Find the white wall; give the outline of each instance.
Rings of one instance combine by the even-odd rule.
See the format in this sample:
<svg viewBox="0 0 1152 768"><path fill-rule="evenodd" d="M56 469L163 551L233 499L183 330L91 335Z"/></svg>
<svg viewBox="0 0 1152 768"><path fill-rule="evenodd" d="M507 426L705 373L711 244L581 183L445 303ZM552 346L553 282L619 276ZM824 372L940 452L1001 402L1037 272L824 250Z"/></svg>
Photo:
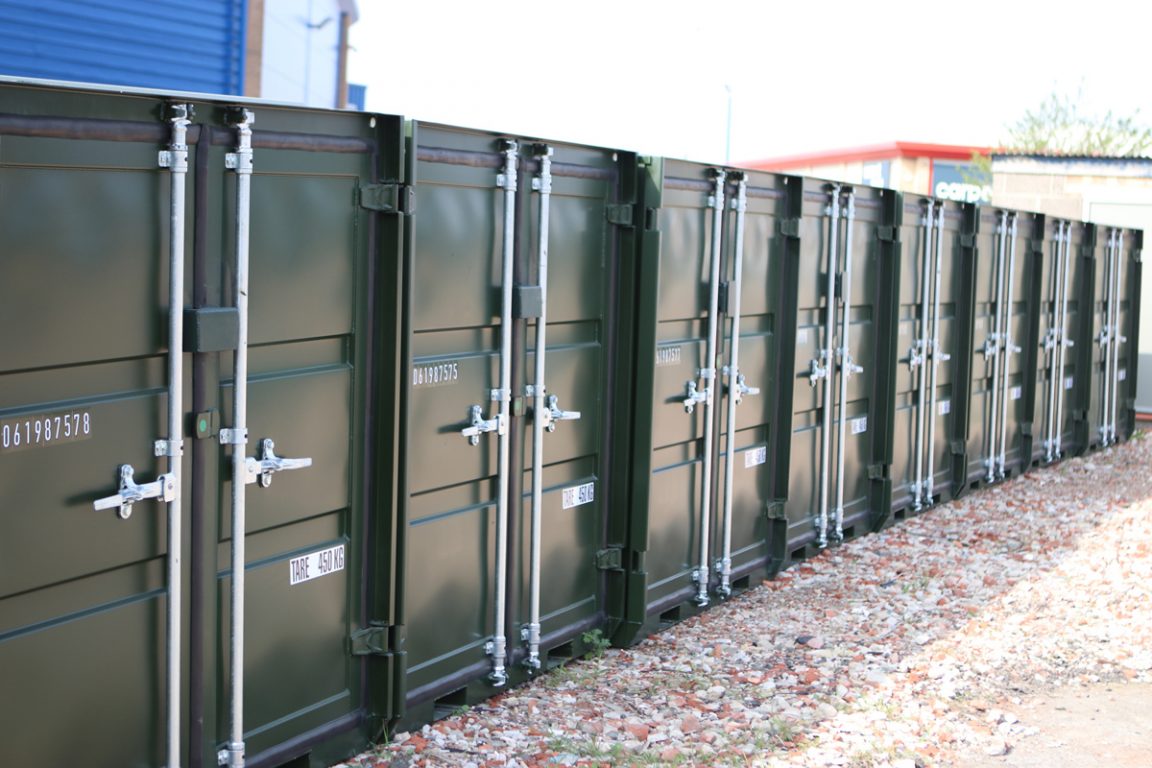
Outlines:
<svg viewBox="0 0 1152 768"><path fill-rule="evenodd" d="M264 0L263 50L260 92L262 98L312 106L333 108L338 106L337 92L341 7L339 0Z"/></svg>

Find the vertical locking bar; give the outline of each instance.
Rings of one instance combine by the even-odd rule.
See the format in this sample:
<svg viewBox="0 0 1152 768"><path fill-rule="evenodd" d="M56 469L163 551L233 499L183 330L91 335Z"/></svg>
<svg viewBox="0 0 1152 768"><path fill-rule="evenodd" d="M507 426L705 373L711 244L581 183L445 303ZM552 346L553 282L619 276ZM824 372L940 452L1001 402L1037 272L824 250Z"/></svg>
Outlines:
<svg viewBox="0 0 1152 768"><path fill-rule="evenodd" d="M490 675L491 682L498 687L507 684L507 637L505 631L506 616L508 500L510 452L508 423L510 418L511 383L513 272L516 218L515 219L519 147L516 141L504 140L504 224L502 262L502 281L500 376L499 403L497 508L495 581L495 622L492 646L493 666Z"/></svg>
<svg viewBox="0 0 1152 768"><path fill-rule="evenodd" d="M1017 215L1013 211L1009 218L1009 230L1007 291L1004 303L1003 354L1003 373L1000 422L1000 448L998 462L998 478L1003 479L1006 475L1007 431L1007 420L1010 389L1011 369L1010 361L1012 353L1017 350L1013 347L1012 336L1014 280L1017 235Z"/></svg>
<svg viewBox="0 0 1152 768"><path fill-rule="evenodd" d="M988 453L986 461L987 469L986 482L993 482L996 478L997 449L1000 381L1002 350L1001 316L1004 302L1004 285L1008 220L1008 211L1001 211L999 224L997 230L998 237L997 248L997 274L994 324L990 347L986 343L986 350L990 348L990 353L993 357L993 371L991 387L992 400L989 415L989 423L987 439Z"/></svg>
<svg viewBox="0 0 1152 768"><path fill-rule="evenodd" d="M244 653L245 621L246 452L247 431L249 260L251 183L253 167L252 136L253 113L248 108L230 111L229 118L237 132L237 147L234 154L234 166L237 182L235 221L236 261L234 289L238 320L238 339L234 358L232 452L231 608L230 667L230 738L225 755L229 768L243 768L245 761L243 716L244 696Z"/></svg>
<svg viewBox="0 0 1152 768"><path fill-rule="evenodd" d="M1056 425L1054 457L1059 459L1062 454L1063 408L1065 393L1064 380L1067 348L1073 345L1074 341L1067 339L1068 287L1071 257L1071 240L1072 226L1071 222L1065 222L1063 245L1063 260L1061 282L1061 315L1059 323L1059 339L1057 371L1058 376L1055 425Z"/></svg>
<svg viewBox="0 0 1152 768"><path fill-rule="evenodd" d="M933 502L935 461L935 436L938 378L938 365L949 357L940 352L940 301L943 245L945 235L944 228L945 224L944 205L942 201L936 201L935 240L932 294L931 333L926 351L931 361L928 404L927 468L924 480L924 505L929 507Z"/></svg>
<svg viewBox="0 0 1152 768"><path fill-rule="evenodd" d="M1118 435L1117 424L1120 380L1119 373L1120 346L1124 339L1121 332L1120 321L1120 312L1122 300L1122 290L1124 266L1124 234L1123 230L1117 229L1113 272L1115 287L1112 294L1112 347L1110 351L1112 358L1112 394L1110 410L1109 433L1109 444L1116 444Z"/></svg>
<svg viewBox="0 0 1152 768"><path fill-rule="evenodd" d="M528 628L528 654L526 665L533 670L539 670L541 563L542 501L544 464L543 443L547 419L545 400L546 388L545 379L548 279L548 251L550 200L552 185L551 164L552 148L547 146L536 147L535 154L540 166L537 181L539 201L538 281L541 295L540 312L536 320L535 373L532 389L533 403L533 461L531 507L530 578L530 607Z"/></svg>
<svg viewBox="0 0 1152 768"><path fill-rule="evenodd" d="M1113 342L1113 334L1111 326L1112 310L1112 291L1114 264L1115 238L1116 229L1110 229L1106 251L1105 268L1105 297L1102 309L1103 318L1100 342L1102 347L1104 367L1103 376L1103 398L1101 406L1101 425L1099 429L1103 446L1107 446L1109 438L1108 417L1110 412L1111 380L1111 346Z"/></svg>
<svg viewBox="0 0 1152 768"><path fill-rule="evenodd" d="M828 541L829 486L832 413L832 398L836 304L836 275L838 267L840 215L840 184L832 184L829 188L830 203L828 210L830 226L826 289L825 345L822 353L826 369L823 384L819 510L819 533L818 544L820 548L826 548Z"/></svg>
<svg viewBox="0 0 1152 768"><path fill-rule="evenodd" d="M713 210L713 218L710 254L710 290L706 357L700 373L705 383L704 416L703 475L700 532L700 559L696 576L697 588L696 603L700 606L708 605L709 569L712 489L714 468L713 451L715 420L715 404L717 347L722 233L727 172L722 169L715 169L714 191L711 203Z"/></svg>
<svg viewBox="0 0 1152 768"><path fill-rule="evenodd" d="M1046 429L1044 445L1045 449L1045 461L1050 462L1055 460L1056 432L1060 429L1056 423L1056 401L1058 394L1057 380L1063 377L1059 365L1060 329L1060 306L1062 263L1063 255L1064 221L1056 221L1056 258L1051 280L1052 292L1050 327L1046 337L1044 348L1049 351L1049 377L1047 397L1045 401L1045 417Z"/></svg>
<svg viewBox="0 0 1152 768"><path fill-rule="evenodd" d="M932 200L925 200L925 206L923 219L924 231L923 255L921 267L921 295L919 336L914 345L913 358L919 358L919 367L917 379L917 409L915 451L915 477L913 486L914 510L918 511L924 506L922 492L924 485L923 463L925 420L925 406L927 402L927 376L929 321L931 250L933 231Z"/></svg>
<svg viewBox="0 0 1152 768"><path fill-rule="evenodd" d="M182 506L183 370L183 342L186 184L189 153L186 138L192 112L191 104L173 104L168 109L172 132L168 158L171 190L170 199L169 331L168 344L168 358L167 469L175 487L174 498L168 502L168 576L166 648L167 660L167 768L180 768L181 712L180 702L182 614Z"/></svg>
<svg viewBox="0 0 1152 768"><path fill-rule="evenodd" d="M839 376L839 412L836 481L836 505L834 513L834 542L839 545L843 539L844 475L848 396L848 379L855 370L850 351L851 299L853 253L854 191L849 187L843 215L845 219L844 254L844 269L842 279L842 303Z"/></svg>
<svg viewBox="0 0 1152 768"><path fill-rule="evenodd" d="M727 385L728 389L723 522L722 526L723 548L720 570L720 594L727 597L731 592L732 511L733 501L733 487L736 429L736 405L743 387L739 367L739 352L741 325L742 270L747 200L747 177L742 173L737 176L737 190L734 202L736 215L732 281L729 288L729 301L731 324L731 336L730 357L727 368Z"/></svg>

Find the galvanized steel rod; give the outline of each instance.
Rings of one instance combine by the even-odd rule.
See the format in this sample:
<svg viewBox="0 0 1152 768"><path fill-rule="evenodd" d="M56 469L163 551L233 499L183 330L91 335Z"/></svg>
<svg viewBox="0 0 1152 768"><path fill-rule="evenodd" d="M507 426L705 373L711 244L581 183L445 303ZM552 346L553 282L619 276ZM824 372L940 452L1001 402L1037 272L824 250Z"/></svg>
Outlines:
<svg viewBox="0 0 1152 768"><path fill-rule="evenodd" d="M1000 443L1000 451L998 463L998 474L1001 479L1005 477L1007 446L1007 421L1011 374L1010 358L1014 350L1011 330L1012 326L1015 262L1017 235L1017 216L1013 212L1010 217L1010 240L1008 248L1008 267L1007 290L1004 311L1005 322L1004 327L1003 391L1001 400Z"/></svg>
<svg viewBox="0 0 1152 768"><path fill-rule="evenodd" d="M1113 334L1111 326L1112 314L1112 290L1114 266L1113 262L1115 247L1115 229L1110 229L1106 251L1105 270L1105 299L1103 309L1103 326L1101 334L1101 342L1104 360L1103 393L1103 399L1101 405L1101 425L1099 429L1104 447L1108 445L1109 435L1109 427L1108 422L1110 410L1109 406L1111 379L1111 346L1113 342Z"/></svg>
<svg viewBox="0 0 1152 768"><path fill-rule="evenodd" d="M494 665L489 679L497 687L507 684L506 660L507 656L506 615L508 502L510 453L509 431L511 380L513 275L517 181L519 154L517 141L507 140L504 146L504 232L502 260L501 348L500 355L500 387L494 398L499 401L498 426L498 463L495 583L495 622L492 652Z"/></svg>
<svg viewBox="0 0 1152 768"><path fill-rule="evenodd" d="M1063 259L1061 283L1061 316L1059 324L1059 339L1057 372L1059 379L1057 386L1055 432L1055 459L1062 455L1063 407L1066 389L1065 380L1066 349L1074 344L1074 340L1067 339L1068 293L1068 286L1071 257L1071 238L1072 226L1071 222L1064 222Z"/></svg>
<svg viewBox="0 0 1152 768"><path fill-rule="evenodd" d="M1001 358L1001 317L1004 301L1004 278L1007 236L1007 211L1001 211L998 230L996 300L995 316L993 329L991 351L993 358L993 372L991 388L992 399L987 443L989 447L989 454L986 461L988 468L986 482L995 481L998 449L998 425Z"/></svg>
<svg viewBox="0 0 1152 768"><path fill-rule="evenodd" d="M1062 271L1064 221L1057 221L1056 246L1056 263L1052 271L1051 283L1053 290L1051 322L1044 348L1049 350L1049 376L1047 397L1045 401L1045 461L1052 462L1055 457L1056 409L1057 387L1056 381L1059 377L1060 313L1060 278Z"/></svg>
<svg viewBox="0 0 1152 768"><path fill-rule="evenodd" d="M1114 262L1115 288L1112 301L1113 309L1113 336L1111 354L1113 359L1112 370L1112 392L1110 418L1110 444L1117 442L1117 425L1119 394L1119 373L1120 345L1124 340L1120 326L1120 311L1122 299L1124 230L1116 230L1117 235Z"/></svg>
<svg viewBox="0 0 1152 768"><path fill-rule="evenodd" d="M170 172L170 228L168 374L168 398L166 455L169 473L176 491L168 506L168 577L166 646L167 664L167 768L180 768L181 716L180 697L182 630L182 516L183 388L183 341L186 183L188 168L188 148L186 141L191 111L188 104L170 106L172 134L168 152L168 165Z"/></svg>
<svg viewBox="0 0 1152 768"><path fill-rule="evenodd" d="M951 357L940 353L940 301L944 231L944 210L943 203L937 203L932 310L932 322L930 340L927 350L931 357L928 416L927 469L925 479L925 504L930 506L933 502L935 461L935 436L938 378L938 365Z"/></svg>
<svg viewBox="0 0 1152 768"><path fill-rule="evenodd" d="M825 343L822 352L824 363L823 401L821 419L821 449L818 540L819 548L825 548L827 544L830 468L832 393L832 373L834 369L834 353L836 290L836 274L838 267L839 243L840 195L841 185L833 184L830 191L829 219L830 223L826 293Z"/></svg>
<svg viewBox="0 0 1152 768"><path fill-rule="evenodd" d="M713 449L715 421L715 395L718 322L722 233L727 172L717 168L712 201L713 221L710 254L710 292L708 322L708 332L705 363L699 372L705 383L704 417L703 474L700 531L700 561L696 576L697 582L696 603L701 606L708 604L709 569L712 483L713 479Z"/></svg>
<svg viewBox="0 0 1152 768"><path fill-rule="evenodd" d="M530 600L529 623L527 628L529 652L526 664L532 670L539 670L541 565L542 502L544 461L543 444L546 423L545 384L548 278L548 249L550 202L552 186L551 163L552 147L539 147L536 153L539 164L538 182L539 204L538 282L541 296L540 312L536 322L535 369L534 382L530 393L533 398L533 466L531 518L530 565Z"/></svg>
<svg viewBox="0 0 1152 768"><path fill-rule="evenodd" d="M924 232L923 256L921 267L921 295L919 335L914 346L913 359L918 360L917 391L917 408L915 450L915 471L913 489L914 510L920 510L922 506L922 490L924 486L923 464L926 396L927 392L927 348L929 333L929 320L931 249L933 228L932 209L932 201L927 199L923 218Z"/></svg>
<svg viewBox="0 0 1152 768"><path fill-rule="evenodd" d="M737 193L734 201L736 213L733 274L729 290L729 303L731 322L731 340L730 357L727 368L728 398L723 520L723 549L720 567L720 594L727 596L731 591L732 510L736 425L736 405L742 393L743 383L739 367L739 352L741 325L741 303L743 254L747 200L747 182L743 174L737 179Z"/></svg>
<svg viewBox="0 0 1152 768"><path fill-rule="evenodd" d="M237 182L236 203L236 251L235 298L238 315L238 337L234 360L232 450L231 611L230 672L230 737L226 756L228 768L243 768L245 757L243 716L244 694L245 596L246 472L248 358L247 354L248 338L250 203L253 158L251 145L253 116L251 111L243 109L235 123L237 146L234 156Z"/></svg>
<svg viewBox="0 0 1152 768"><path fill-rule="evenodd" d="M856 370L851 358L850 347L852 269L853 259L853 230L855 206L854 201L854 192L849 188L844 215L846 222L844 242L844 268L842 280L842 299L840 364L839 381L840 386L837 458L837 478L836 505L834 515L834 538L837 545L843 541L844 491L844 475L848 394L848 379Z"/></svg>

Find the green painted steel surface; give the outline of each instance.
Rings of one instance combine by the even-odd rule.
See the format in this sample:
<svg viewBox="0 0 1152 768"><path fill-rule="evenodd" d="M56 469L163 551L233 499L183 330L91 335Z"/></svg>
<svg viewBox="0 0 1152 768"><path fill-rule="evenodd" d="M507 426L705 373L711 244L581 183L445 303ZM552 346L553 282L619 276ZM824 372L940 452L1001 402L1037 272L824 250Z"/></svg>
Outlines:
<svg viewBox="0 0 1152 768"><path fill-rule="evenodd" d="M490 393L500 387L500 324L504 236L504 189L496 183L503 169L501 135L413 123L408 151L419 207L409 247L408 333L409 380L405 382L405 495L402 524L404 569L400 619L406 628L402 721L415 722L494 691L487 679L493 659L485 646L495 637L498 440L495 432L480 435L476 446L461 434L476 404L487 419L499 410ZM545 432L541 540L541 651L563 653L584 631L606 628L604 578L596 564L596 553L606 546L610 468L607 455L612 404L610 366L617 303L614 294L621 228L608 222L608 208L622 201L621 169L631 169L632 155L553 143L550 217L546 388L563 410L580 411L580 419L557 422L555 432ZM507 594L508 665L512 684L524 679L522 628L529 620L529 538L531 534L532 400L525 394L534 377L535 319L513 319L512 399ZM514 282L518 286L538 286L539 194L531 184L539 169L531 141L521 141L516 209ZM572 489L590 488L577 499Z"/></svg>
<svg viewBox="0 0 1152 768"><path fill-rule="evenodd" d="M156 163L169 138L157 97L6 85L0 122L0 205L5 245L0 304L5 352L0 383L0 428L6 437L0 485L5 514L0 546L0 677L35 694L8 700L1 715L7 732L26 736L0 741L0 764L64 765L82 751L86 766L161 765L164 761L166 507L153 500L136 503L128 520L92 509L93 500L116 492L118 465L132 463L138 483L150 481L164 468L152 445L166 430L168 172ZM331 732L356 730L362 720L361 660L348 654L348 635L362 624L363 534L368 510L364 483L369 375L369 294L378 215L359 208L357 191L381 173L399 173L400 120L354 115L256 106L251 212L249 440L243 451L258 456L261 438L272 438L279 456L312 458L312 468L276 474L268 487L248 485L245 696L246 749L253 765L299 756ZM184 543L183 728L188 765L212 765L228 731L230 474L213 426L231 426L231 351L185 354ZM220 104L194 102L186 209L186 304L189 308L233 305L235 179L224 157L236 142ZM343 546L343 568L292 586L289 563L295 557Z"/></svg>
<svg viewBox="0 0 1152 768"><path fill-rule="evenodd" d="M836 498L837 437L840 419L847 420L843 465L844 491L843 523L845 538L862 535L888 518L892 488L887 475L892 453L892 418L888 407L892 399L897 301L898 254L894 247L897 196L895 192L856 186L853 229L852 302L850 310L849 345L853 361L864 369L850 377L846 399L841 403L838 376L833 377L828 493L829 539ZM810 383L813 362L821 360L821 351L826 345L827 271L829 267L831 187L825 183L804 178L803 214L798 225L802 251L797 320L790 476L786 506L787 534L778 547L786 563L807 556L818 542L823 395L827 378ZM840 338L844 262L842 257L837 269L836 338ZM845 225L839 238L843 250Z"/></svg>
<svg viewBox="0 0 1152 768"><path fill-rule="evenodd" d="M1033 302L1039 300L1040 282L1034 273L1043 252L1042 217L1021 212L1017 217L1017 234L1013 266L1010 237L1005 244L1004 294L1010 320L1006 329L1011 335L1011 342L1021 350L1010 355L1007 396L1004 461L1005 476L1016 476L1030 468L1035 385L1034 358ZM980 207L974 220L975 234L976 283L974 292L972 366L967 454L967 483L974 488L988 482L988 463L993 457L993 441L1000 445L1000 427L992 434L994 358L984 353L985 344L996 332L996 315L1002 309L997 300L998 256L1000 209ZM997 383L995 397L997 410L1003 413L1003 386Z"/></svg>
<svg viewBox="0 0 1152 768"><path fill-rule="evenodd" d="M1085 250L1086 267L1091 279L1085 302L1091 309L1085 328L1085 335L1090 346L1088 369L1090 373L1089 390L1083 415L1086 426L1087 449L1094 450L1103 447L1102 427L1112 416L1105 414L1105 387L1111 388L1105 360L1106 350L1112 349L1101 344L1102 334L1109 323L1107 315L1108 279L1110 275L1108 264L1108 240L1113 227L1091 224L1085 227L1091 234L1084 237L1088 244ZM1115 376L1118 389L1116 424L1118 439L1126 439L1135 428L1134 404L1136 364L1133 352L1139 325L1140 279L1142 266L1139 257L1143 241L1143 232L1130 230L1116 230L1124 235L1120 272L1119 309L1120 341L1119 362Z"/></svg>
<svg viewBox="0 0 1152 768"><path fill-rule="evenodd" d="M1076 426L1081 417L1088 379L1080 374L1079 347L1090 345L1082 333L1081 302L1087 276L1083 254L1087 226L1074 222L1068 222L1067 299L1064 336L1072 345L1065 348L1063 370L1058 370L1059 360L1052 361L1058 350L1049 340L1059 327L1057 293L1064 276L1058 269L1058 237L1062 220L1045 217L1042 224L1044 236L1036 274L1040 292L1039 311L1034 321L1037 325L1035 379L1035 405L1032 417L1034 432L1030 461L1035 465L1049 462L1050 449L1046 444L1051 429L1060 433L1060 456L1053 456L1052 460L1081 453L1085 447ZM1052 396L1053 370L1057 370L1055 386L1063 390L1063 406L1057 425L1058 403Z"/></svg>
<svg viewBox="0 0 1152 768"><path fill-rule="evenodd" d="M891 470L893 514L898 518L917 512L913 485L917 479L917 433L921 404L924 408L924 445L920 469L922 478L928 475L928 450L932 450L933 499L922 501L922 507L948 500L956 493L957 471L962 475L954 450L966 443L966 416L967 382L958 374L968 355L970 340L965 331L970 321L971 303L967 297L965 252L962 245L965 211L960 204L905 195L902 208L899 316L896 347L899 357L894 367L895 382L893 461ZM931 338L931 330L922 330L923 281L928 280L929 291L936 291L936 242L929 242L930 258L926 273L924 251L929 232L924 219L928 205L943 206L943 238L939 252L939 322L935 410L931 415L931 367L926 371L923 404L919 384L920 368L908 365L913 354L921 354L915 343L926 334ZM933 445L928 449L929 417L935 421ZM932 323L932 296L929 292L928 320Z"/></svg>
<svg viewBox="0 0 1152 768"><path fill-rule="evenodd" d="M704 388L700 370L715 366L714 394L713 477L707 533L710 592L717 589L724 556L724 510L729 399L734 395L724 368L731 364L736 260L738 172L729 172L723 188L724 208L720 238L720 270L717 360L707 360L716 198L716 167L679 161L659 160L644 164L644 200L647 222L635 275L636 317L634 420L630 483L632 487L627 616L616 642L629 644L666 621L677 620L695 611L704 526L705 404L697 403L690 414L685 407L690 381ZM769 574L778 566L771 553L774 502L783 499L788 461L786 423L791 381L781 374L781 340L792 334L797 252L781 233L783 220L798 203L797 180L766 173L745 173L746 205L742 261L739 370L758 394L745 395L735 409L730 562L732 587L746 587L752 573Z"/></svg>

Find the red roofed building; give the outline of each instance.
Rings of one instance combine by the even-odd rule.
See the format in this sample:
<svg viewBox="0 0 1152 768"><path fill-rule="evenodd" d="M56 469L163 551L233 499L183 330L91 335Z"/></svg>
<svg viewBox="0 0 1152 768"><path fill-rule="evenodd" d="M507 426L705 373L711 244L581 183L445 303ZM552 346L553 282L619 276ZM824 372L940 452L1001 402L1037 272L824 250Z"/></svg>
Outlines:
<svg viewBox="0 0 1152 768"><path fill-rule="evenodd" d="M990 155L992 148L895 141L881 144L777 157L742 163L744 167L812 176L838 181L890 188L913 193L930 194L943 198L987 203L991 194L991 179L979 184L973 183L980 175L971 162L975 154Z"/></svg>

